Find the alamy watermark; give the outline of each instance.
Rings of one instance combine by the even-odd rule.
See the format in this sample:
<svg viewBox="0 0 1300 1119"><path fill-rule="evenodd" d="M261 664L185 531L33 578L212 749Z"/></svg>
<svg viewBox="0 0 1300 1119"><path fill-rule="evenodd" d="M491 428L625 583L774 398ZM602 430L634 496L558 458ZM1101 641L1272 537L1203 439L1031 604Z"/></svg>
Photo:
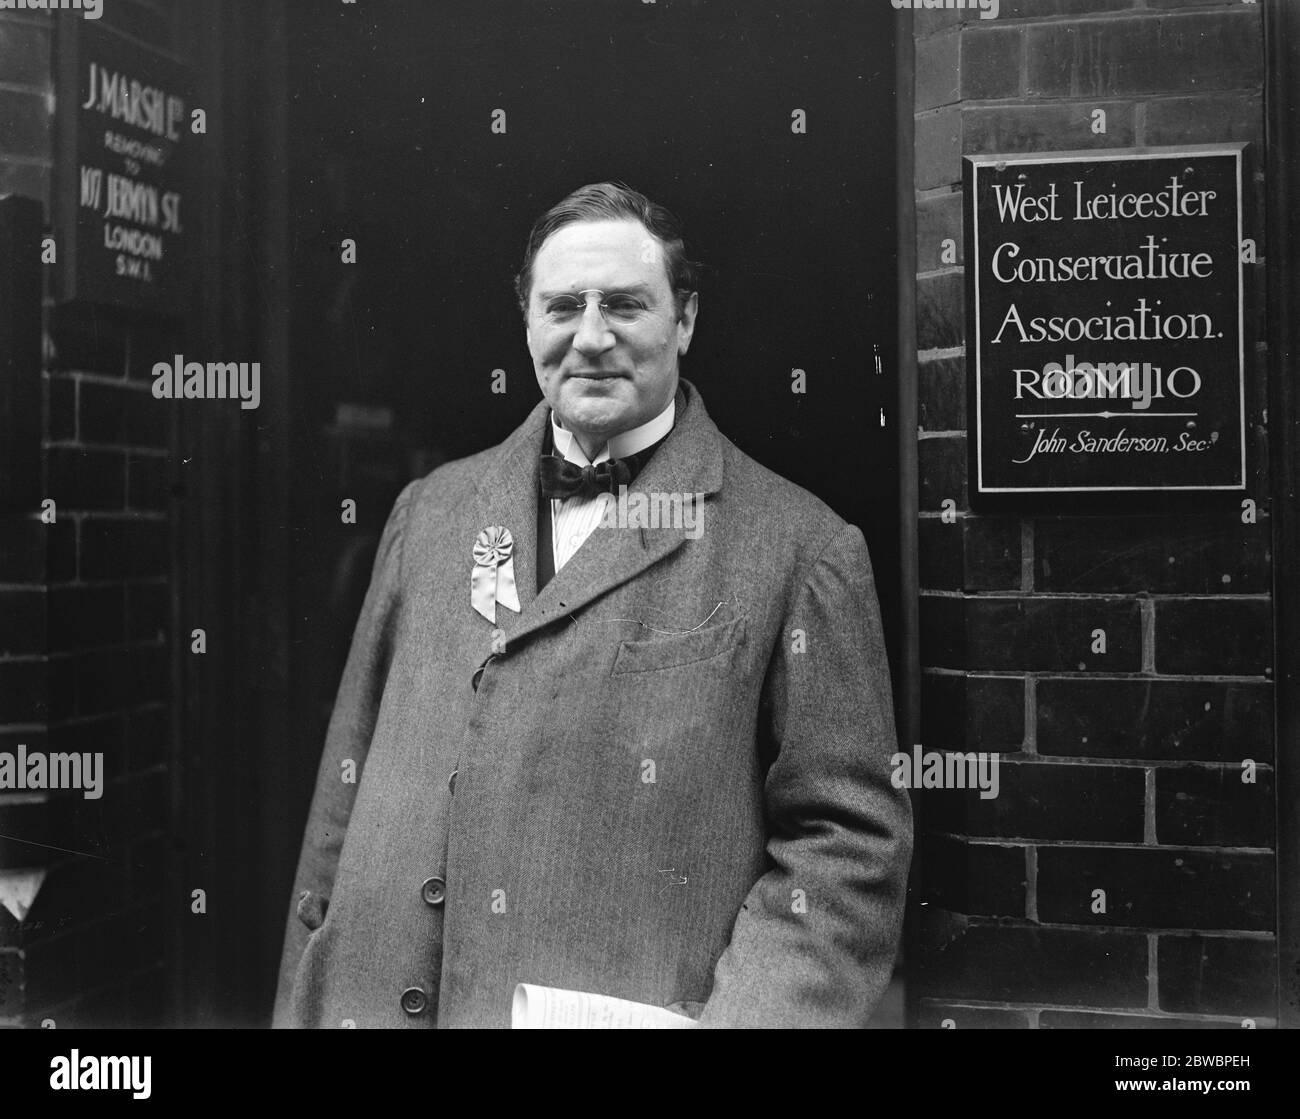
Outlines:
<svg viewBox="0 0 1300 1119"><path fill-rule="evenodd" d="M49 1085L52 1090L91 1090L130 1091L134 1099L148 1099L151 1095L151 1056L94 1056L73 1048L67 1056L56 1056L51 1059Z"/></svg>
<svg viewBox="0 0 1300 1119"><path fill-rule="evenodd" d="M996 19L1000 9L1000 0L891 0L892 7L896 10L932 10L937 9L960 10L978 10L980 19Z"/></svg>
<svg viewBox="0 0 1300 1119"><path fill-rule="evenodd" d="M256 409L260 402L260 363L234 362L186 362L182 354L176 354L172 362L159 362L154 365L152 395L159 399L240 399L240 409Z"/></svg>
<svg viewBox="0 0 1300 1119"><path fill-rule="evenodd" d="M0 0L0 11L9 10L53 11L68 10L80 10L85 19L96 20L102 16L103 0Z"/></svg>
<svg viewBox="0 0 1300 1119"><path fill-rule="evenodd" d="M45 753L37 751L29 752L25 744L19 744L15 752L0 751L0 791L55 790L81 790L85 800L96 800L102 798L104 779L104 753Z"/></svg>
<svg viewBox="0 0 1300 1119"><path fill-rule="evenodd" d="M618 528L673 528L683 530L688 539L699 539L703 532L704 493L682 493L658 491L629 493L628 486L620 486L618 497L608 493L600 495L604 505L600 524L605 527Z"/></svg>
<svg viewBox="0 0 1300 1119"><path fill-rule="evenodd" d="M998 796L1000 756L997 752L973 752L925 751L917 744L911 754L899 752L892 755L890 761L892 769L891 782L896 789L978 789L981 799L994 799Z"/></svg>
<svg viewBox="0 0 1300 1119"><path fill-rule="evenodd" d="M1076 363L1074 355L1067 354L1064 363L1048 362L1041 371L1031 368L1015 368L1015 399L1032 398L1042 400L1083 399L1121 399L1131 401L1131 409L1143 411L1149 409L1152 401L1169 397L1186 400L1200 393L1203 382L1198 372L1189 366L1178 366L1165 373L1162 367L1143 362Z"/></svg>

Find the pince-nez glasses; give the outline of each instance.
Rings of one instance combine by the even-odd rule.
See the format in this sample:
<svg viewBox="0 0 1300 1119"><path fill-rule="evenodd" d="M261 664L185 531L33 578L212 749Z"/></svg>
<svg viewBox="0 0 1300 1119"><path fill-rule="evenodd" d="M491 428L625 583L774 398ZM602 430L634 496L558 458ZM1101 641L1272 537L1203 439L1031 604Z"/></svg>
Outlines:
<svg viewBox="0 0 1300 1119"><path fill-rule="evenodd" d="M541 315L546 322L556 325L575 323L581 318L594 299L604 322L609 325L631 325L639 322L651 313L644 301L632 294L620 292L605 293L599 289L586 289L573 295L559 295L546 299L542 306Z"/></svg>

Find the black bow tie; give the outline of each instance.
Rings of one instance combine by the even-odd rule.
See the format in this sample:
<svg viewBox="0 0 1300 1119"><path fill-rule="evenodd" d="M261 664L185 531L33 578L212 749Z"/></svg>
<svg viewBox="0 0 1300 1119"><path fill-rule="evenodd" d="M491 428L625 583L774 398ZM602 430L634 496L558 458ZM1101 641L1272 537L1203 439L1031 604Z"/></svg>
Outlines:
<svg viewBox="0 0 1300 1119"><path fill-rule="evenodd" d="M630 485L636 471L627 459L611 459L594 466L581 467L555 455L542 455L539 465L539 477L541 492L544 497L563 500L573 497L591 498L601 493L616 493L620 486Z"/></svg>
<svg viewBox="0 0 1300 1119"><path fill-rule="evenodd" d="M588 499L602 493L617 494L620 486L629 487L667 436L638 452L616 459L611 459L594 466L581 467L554 453L548 432L546 450L539 461L539 481L543 497L564 500L576 496Z"/></svg>

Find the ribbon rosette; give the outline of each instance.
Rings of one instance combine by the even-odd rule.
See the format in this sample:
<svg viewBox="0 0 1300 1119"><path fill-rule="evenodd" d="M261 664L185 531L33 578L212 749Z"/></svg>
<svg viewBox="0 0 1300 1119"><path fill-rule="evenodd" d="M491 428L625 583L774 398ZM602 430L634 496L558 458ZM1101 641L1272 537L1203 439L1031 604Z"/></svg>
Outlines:
<svg viewBox="0 0 1300 1119"><path fill-rule="evenodd" d="M473 547L474 565L471 578L471 601L473 608L488 620L494 623L497 602L518 614L521 610L516 585L513 564L513 540L509 530L502 526L489 526L478 534Z"/></svg>

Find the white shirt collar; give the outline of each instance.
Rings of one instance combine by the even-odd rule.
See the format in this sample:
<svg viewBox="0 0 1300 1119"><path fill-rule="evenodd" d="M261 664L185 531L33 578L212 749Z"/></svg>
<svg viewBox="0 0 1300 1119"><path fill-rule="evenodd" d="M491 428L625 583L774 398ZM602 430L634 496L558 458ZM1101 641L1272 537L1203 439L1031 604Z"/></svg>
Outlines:
<svg viewBox="0 0 1300 1119"><path fill-rule="evenodd" d="M675 399L671 399L665 409L644 424L613 436L593 460L589 461L574 435L560 426L553 409L551 413L551 419L554 447L566 460L579 466L596 465L611 458L621 458L639 452L659 441L672 429L675 417Z"/></svg>

